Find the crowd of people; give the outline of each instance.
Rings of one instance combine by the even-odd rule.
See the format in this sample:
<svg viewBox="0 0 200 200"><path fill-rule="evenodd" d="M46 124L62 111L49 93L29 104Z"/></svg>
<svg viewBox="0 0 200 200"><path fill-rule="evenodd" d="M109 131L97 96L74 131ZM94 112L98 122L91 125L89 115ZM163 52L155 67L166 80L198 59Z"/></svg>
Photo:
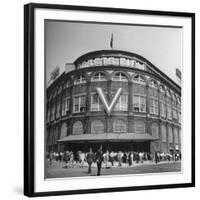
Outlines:
<svg viewBox="0 0 200 200"><path fill-rule="evenodd" d="M78 151L76 153L71 151L57 152L47 152L46 156L51 165L53 160L54 161L61 162L66 162L66 167L71 167L73 168L76 164L76 166L83 167L87 162L88 169L88 173L91 173L91 167L93 163L96 163L98 168L97 175L100 175L101 167L102 163L104 163L105 167L111 167L116 166L120 167L125 163L130 166L134 165L134 163L143 163L146 161L155 162L156 164L162 161L176 161L181 160L181 153L177 152L171 153L165 153L157 152L153 153L149 152L145 152L125 151L126 152L120 151L116 152L112 151L107 151L103 152L101 147L98 151L94 152L93 152L91 148L88 152Z"/></svg>

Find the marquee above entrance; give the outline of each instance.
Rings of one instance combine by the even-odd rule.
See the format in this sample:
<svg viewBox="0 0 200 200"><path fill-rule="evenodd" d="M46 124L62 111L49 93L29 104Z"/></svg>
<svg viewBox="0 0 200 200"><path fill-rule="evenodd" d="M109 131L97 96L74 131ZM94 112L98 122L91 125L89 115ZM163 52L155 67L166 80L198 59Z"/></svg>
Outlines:
<svg viewBox="0 0 200 200"><path fill-rule="evenodd" d="M77 68L79 68L77 69L90 67L101 66L107 66L111 65L123 67L127 67L136 68L142 70L146 70L146 65L143 63L135 59L122 58L112 57L98 57L94 59L90 59L79 64Z"/></svg>
<svg viewBox="0 0 200 200"><path fill-rule="evenodd" d="M132 141L141 141L146 140L153 141L151 140L156 140L159 138L156 138L147 133L143 134L129 133L120 133L122 134L116 133L104 133L102 134L88 134L74 135L70 135L66 137L56 141L58 142L62 142L79 141L115 141L123 141L121 140L127 141L125 140Z"/></svg>

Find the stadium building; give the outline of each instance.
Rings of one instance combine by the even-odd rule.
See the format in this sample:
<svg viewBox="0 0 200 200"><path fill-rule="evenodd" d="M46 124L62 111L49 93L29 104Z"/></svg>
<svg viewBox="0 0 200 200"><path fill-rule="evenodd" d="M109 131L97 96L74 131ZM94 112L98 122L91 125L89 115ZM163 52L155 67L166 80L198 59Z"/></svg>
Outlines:
<svg viewBox="0 0 200 200"><path fill-rule="evenodd" d="M66 71L57 77L48 87L46 91L46 151L56 151L71 150L76 151L80 150L87 151L91 146L95 152L102 144L104 152L106 149L116 151L120 150L127 151L137 151L152 152L159 151L165 153L173 151L181 151L181 87L155 66L149 61L143 57L134 53L118 50L100 50L85 54L76 59L73 64L66 64ZM69 67L75 69L68 72Z"/></svg>

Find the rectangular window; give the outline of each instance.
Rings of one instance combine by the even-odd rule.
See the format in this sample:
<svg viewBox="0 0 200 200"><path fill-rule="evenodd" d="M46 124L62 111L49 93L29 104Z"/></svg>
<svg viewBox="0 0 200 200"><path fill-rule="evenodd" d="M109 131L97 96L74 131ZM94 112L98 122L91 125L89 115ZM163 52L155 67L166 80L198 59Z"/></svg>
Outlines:
<svg viewBox="0 0 200 200"><path fill-rule="evenodd" d="M74 100L74 112L79 112L79 97L75 97Z"/></svg>
<svg viewBox="0 0 200 200"><path fill-rule="evenodd" d="M113 132L118 133L126 133L127 131L127 127L126 123L125 123L121 120L118 120L114 121L114 125L113 129L114 127Z"/></svg>
<svg viewBox="0 0 200 200"><path fill-rule="evenodd" d="M154 98L150 98L150 112L151 114L155 114L158 115L158 100Z"/></svg>
<svg viewBox="0 0 200 200"><path fill-rule="evenodd" d="M55 104L52 108L51 113L51 121L54 120L55 114Z"/></svg>
<svg viewBox="0 0 200 200"><path fill-rule="evenodd" d="M174 108L173 111L173 119L177 119L177 112Z"/></svg>
<svg viewBox="0 0 200 200"><path fill-rule="evenodd" d="M62 115L66 115L70 108L70 97L66 97L63 101L62 110Z"/></svg>
<svg viewBox="0 0 200 200"><path fill-rule="evenodd" d="M78 96L74 97L74 101L73 104L74 102L73 110L75 113L78 112L85 112L86 108L86 96L84 95L80 96Z"/></svg>
<svg viewBox="0 0 200 200"><path fill-rule="evenodd" d="M121 111L127 111L128 109L128 95L121 95L120 98L121 103L120 101L120 107Z"/></svg>
<svg viewBox="0 0 200 200"><path fill-rule="evenodd" d="M146 97L140 96L140 112L146 112Z"/></svg>
<svg viewBox="0 0 200 200"><path fill-rule="evenodd" d="M50 109L48 109L47 114L47 122L51 121L50 120Z"/></svg>
<svg viewBox="0 0 200 200"><path fill-rule="evenodd" d="M167 117L168 119L172 119L172 109L170 105L168 105L167 108Z"/></svg>
<svg viewBox="0 0 200 200"><path fill-rule="evenodd" d="M134 112L139 112L140 111L139 100L139 96L133 96L133 108Z"/></svg>
<svg viewBox="0 0 200 200"><path fill-rule="evenodd" d="M164 102L161 102L160 105L160 114L162 117L166 117L166 107Z"/></svg>
<svg viewBox="0 0 200 200"><path fill-rule="evenodd" d="M86 108L86 97L85 96L81 96L80 99L80 112L85 112Z"/></svg>
<svg viewBox="0 0 200 200"><path fill-rule="evenodd" d="M158 111L159 113L158 108L159 110L158 105L158 100L156 99L154 99L155 110L155 114L158 115Z"/></svg>
<svg viewBox="0 0 200 200"><path fill-rule="evenodd" d="M136 112L146 112L146 97L137 95L134 95L133 98L133 111Z"/></svg>
<svg viewBox="0 0 200 200"><path fill-rule="evenodd" d="M115 106L114 110L117 111L127 111L128 109L128 95L126 94L122 95L121 95L118 100Z"/></svg>
<svg viewBox="0 0 200 200"><path fill-rule="evenodd" d="M60 117L60 103L61 102L57 103L56 114L56 118Z"/></svg>
<svg viewBox="0 0 200 200"><path fill-rule="evenodd" d="M91 111L98 111L102 110L102 107L100 103L100 100L97 94L92 94L91 97Z"/></svg>

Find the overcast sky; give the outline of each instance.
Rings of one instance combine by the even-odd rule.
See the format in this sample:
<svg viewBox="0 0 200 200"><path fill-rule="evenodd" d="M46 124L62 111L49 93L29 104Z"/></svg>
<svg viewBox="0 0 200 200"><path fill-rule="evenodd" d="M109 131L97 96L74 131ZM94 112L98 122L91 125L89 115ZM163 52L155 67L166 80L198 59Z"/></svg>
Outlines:
<svg viewBox="0 0 200 200"><path fill-rule="evenodd" d="M182 28L151 27L147 26L137 26L133 25L129 26L125 25L98 24L57 21L46 21L45 23L46 67L46 81L48 84L52 70L58 65L60 68L60 74L65 70L65 63L72 63L80 56L86 53L97 50L110 49L110 42L112 31L114 36L113 49L128 51L138 54L146 58L175 81L177 82L177 78L175 74L175 69L177 68L182 69Z"/></svg>

